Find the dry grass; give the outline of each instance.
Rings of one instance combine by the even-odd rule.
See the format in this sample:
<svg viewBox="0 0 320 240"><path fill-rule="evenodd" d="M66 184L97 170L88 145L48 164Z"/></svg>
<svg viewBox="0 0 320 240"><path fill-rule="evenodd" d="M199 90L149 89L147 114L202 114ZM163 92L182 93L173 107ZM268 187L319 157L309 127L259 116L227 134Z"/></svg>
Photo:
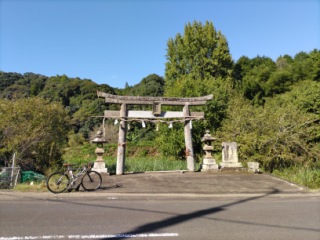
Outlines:
<svg viewBox="0 0 320 240"><path fill-rule="evenodd" d="M16 185L14 189L15 191L26 192L46 192L48 191L46 186L46 182L44 181L40 181L42 182L34 182L20 183Z"/></svg>

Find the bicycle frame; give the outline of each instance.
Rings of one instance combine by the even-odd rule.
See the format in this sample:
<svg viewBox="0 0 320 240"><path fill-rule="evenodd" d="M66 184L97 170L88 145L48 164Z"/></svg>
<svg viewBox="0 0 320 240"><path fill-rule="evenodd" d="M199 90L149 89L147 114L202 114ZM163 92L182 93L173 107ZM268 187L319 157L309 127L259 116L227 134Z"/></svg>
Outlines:
<svg viewBox="0 0 320 240"><path fill-rule="evenodd" d="M70 177L70 182L68 188L74 186L77 180L80 176L84 176L82 175L87 172L87 167L84 165L83 167L79 167L76 171L76 174L73 173L73 171L72 166L68 166L67 170L66 170L65 174L68 174Z"/></svg>

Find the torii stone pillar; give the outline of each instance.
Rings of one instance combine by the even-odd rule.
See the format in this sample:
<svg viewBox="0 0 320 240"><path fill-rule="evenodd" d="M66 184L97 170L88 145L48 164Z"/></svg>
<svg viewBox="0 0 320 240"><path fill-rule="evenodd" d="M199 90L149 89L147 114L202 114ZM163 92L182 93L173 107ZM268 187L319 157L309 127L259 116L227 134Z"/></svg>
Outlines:
<svg viewBox="0 0 320 240"><path fill-rule="evenodd" d="M120 113L120 117L121 119L119 125L119 135L118 146L117 159L116 174L119 175L123 174L124 173L125 161L126 143L126 139L127 125L125 119L126 121L127 111L127 107L125 103L122 103L121 106Z"/></svg>
<svg viewBox="0 0 320 240"><path fill-rule="evenodd" d="M184 126L184 132L185 140L186 152L187 166L187 170L190 171L194 171L195 169L194 154L192 141L191 122L190 120L186 120ZM183 113L184 117L188 117L190 116L189 105L186 104L183 109Z"/></svg>

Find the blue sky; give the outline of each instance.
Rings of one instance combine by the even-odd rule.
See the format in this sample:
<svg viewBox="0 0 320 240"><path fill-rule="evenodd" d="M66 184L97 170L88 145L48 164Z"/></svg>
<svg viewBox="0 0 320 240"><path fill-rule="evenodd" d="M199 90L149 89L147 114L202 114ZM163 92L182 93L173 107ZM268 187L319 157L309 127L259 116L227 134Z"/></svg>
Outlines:
<svg viewBox="0 0 320 240"><path fill-rule="evenodd" d="M69 77L76 77L90 79L99 84L107 84L113 87L123 88L126 82L130 85L137 84L145 77L153 73L164 76L166 56L167 41L178 33L183 34L184 27L188 22L199 21L203 23L207 20L212 22L216 29L221 31L227 38L232 58L236 61L240 56L256 57L257 55L271 57L274 61L281 55L288 54L292 56L301 51L309 52L316 48L320 50L320 0L209 0L85 0L0 0L0 71L21 73L30 72L51 76L66 74Z"/></svg>

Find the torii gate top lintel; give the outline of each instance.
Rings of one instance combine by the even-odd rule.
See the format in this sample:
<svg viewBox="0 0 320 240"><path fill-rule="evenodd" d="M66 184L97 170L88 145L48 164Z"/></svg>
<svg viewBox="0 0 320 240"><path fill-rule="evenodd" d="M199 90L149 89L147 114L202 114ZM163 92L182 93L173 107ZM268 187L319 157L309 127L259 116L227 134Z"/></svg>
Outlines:
<svg viewBox="0 0 320 240"><path fill-rule="evenodd" d="M182 106L186 105L193 106L204 105L207 101L212 99L214 95L210 95L199 97L184 98L164 97L154 97L128 96L124 96L114 95L103 92L97 91L98 98L99 97L104 97L106 103L112 103L133 105L135 104L144 105L142 104L148 105L156 103L160 103L162 105L171 105L178 106L178 105Z"/></svg>

